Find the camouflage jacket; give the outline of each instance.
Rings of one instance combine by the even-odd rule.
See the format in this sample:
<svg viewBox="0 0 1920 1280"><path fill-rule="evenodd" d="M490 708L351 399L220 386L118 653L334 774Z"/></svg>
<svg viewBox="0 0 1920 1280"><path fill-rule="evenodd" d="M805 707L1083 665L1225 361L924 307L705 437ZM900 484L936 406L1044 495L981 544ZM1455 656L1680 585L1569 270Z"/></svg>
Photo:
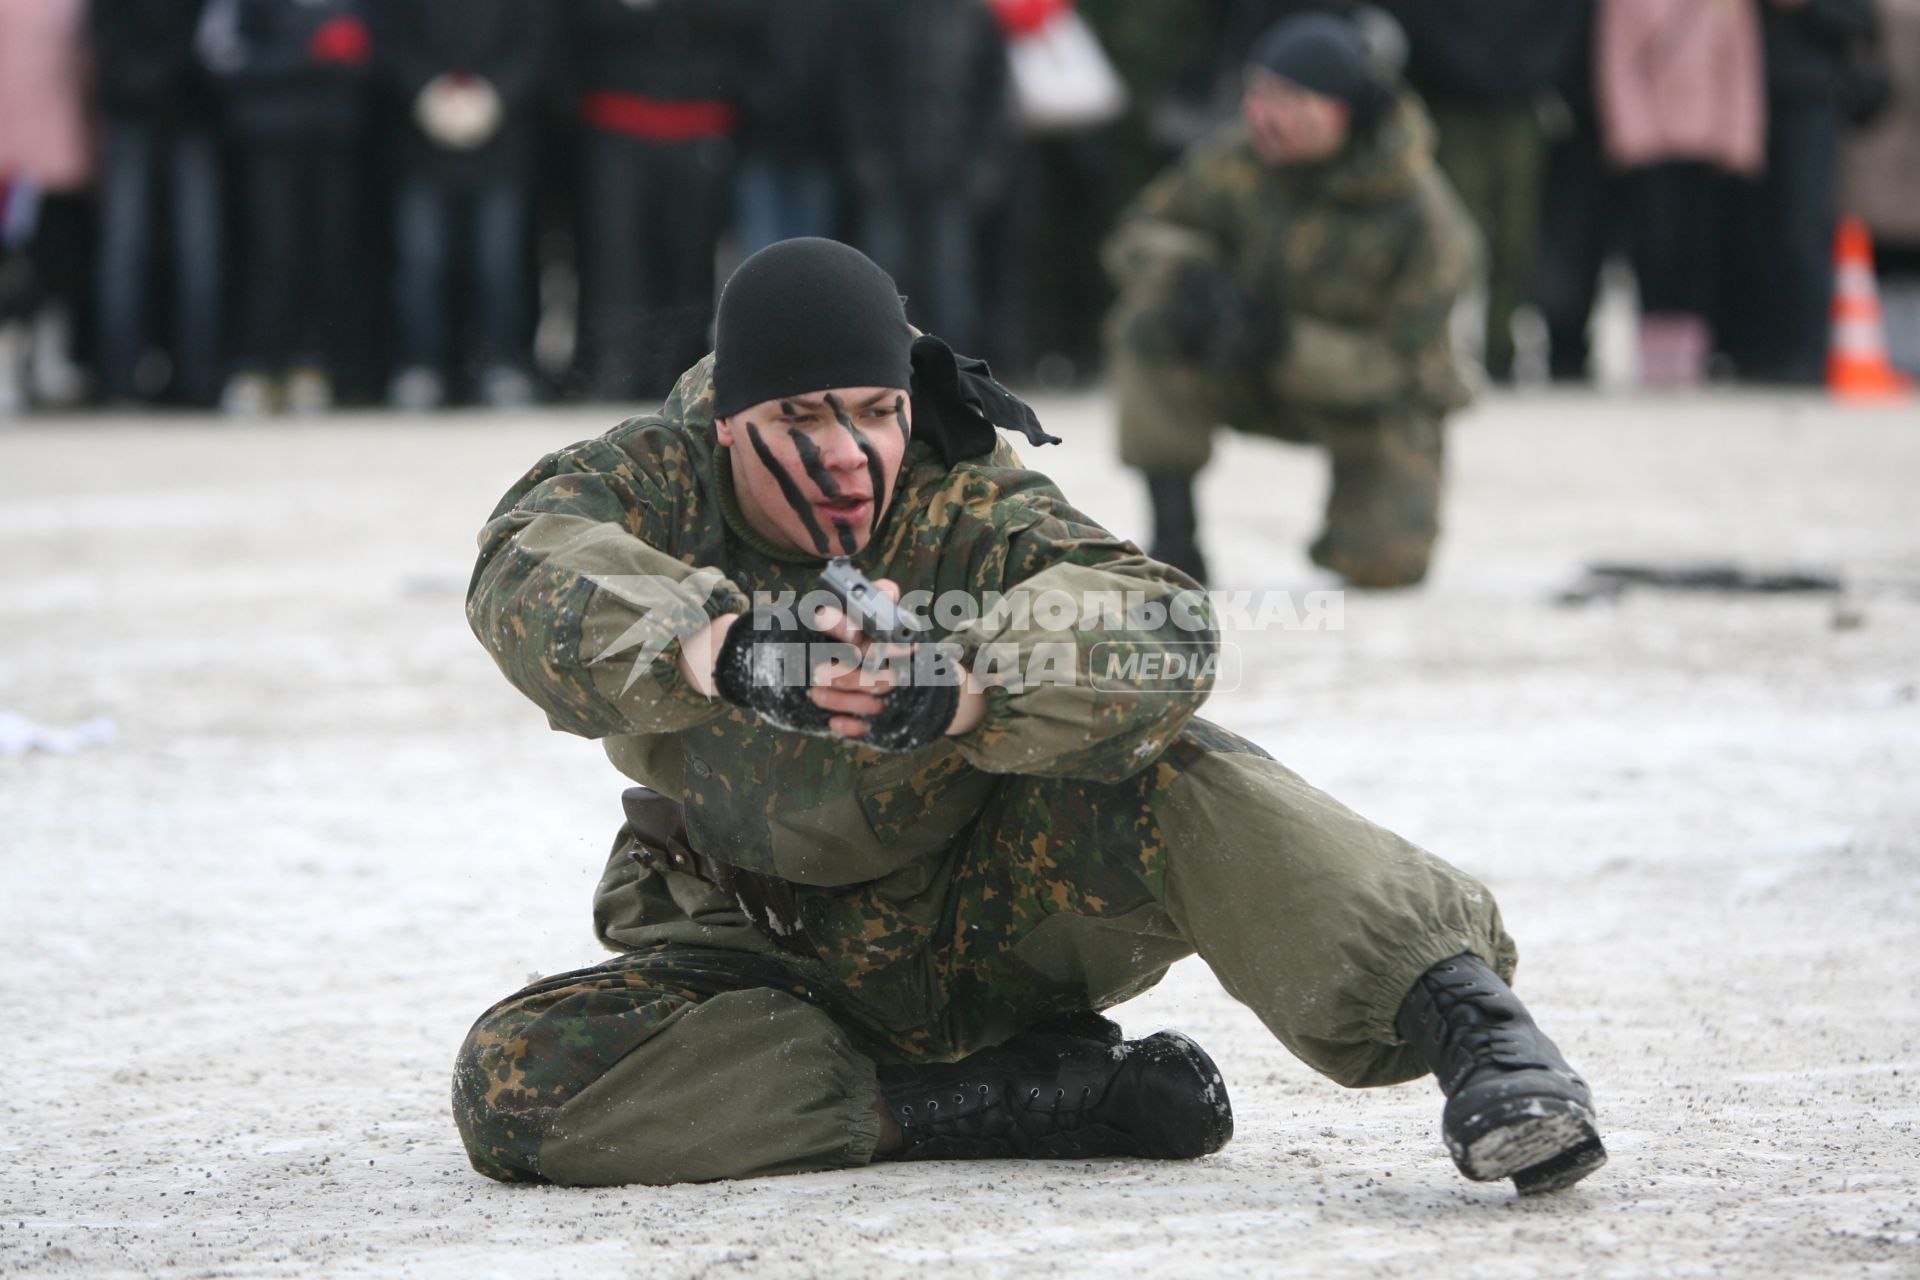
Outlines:
<svg viewBox="0 0 1920 1280"><path fill-rule="evenodd" d="M1157 682L1140 667L1107 667L1110 655L1214 649L1218 641L1202 595L1174 598L1193 584L1077 512L1046 477L1024 468L1003 439L990 455L946 466L923 441L909 443L892 503L855 565L912 593L1060 592L1095 611L1005 609L971 618L930 609L937 634L959 645L971 668L1018 672L1051 645L1049 678L989 689L986 721L971 732L905 755L775 729L747 711L688 689L678 671L679 640L722 613L747 610L755 593L813 592L821 559L766 543L739 515L726 451L714 438L709 358L684 375L659 415L631 419L604 435L548 455L505 495L484 530L466 605L471 626L511 682L544 710L555 728L600 740L621 772L683 802L693 843L713 858L804 884L846 885L876 879L952 841L988 801L997 775L1022 774L1118 781L1145 769L1194 715L1212 680ZM1094 659L1121 676L1095 680Z"/></svg>
<svg viewBox="0 0 1920 1280"><path fill-rule="evenodd" d="M1472 223L1432 158L1433 130L1417 100L1404 96L1372 133L1323 163L1281 168L1262 162L1239 123L1200 143L1141 193L1104 249L1106 263L1129 307L1154 306L1186 259L1224 263L1251 285L1277 291L1286 312L1292 342L1267 377L1278 395L1306 407L1340 409L1410 403L1443 411L1465 405L1468 393L1456 366L1449 331L1449 313L1476 270L1479 241Z"/></svg>

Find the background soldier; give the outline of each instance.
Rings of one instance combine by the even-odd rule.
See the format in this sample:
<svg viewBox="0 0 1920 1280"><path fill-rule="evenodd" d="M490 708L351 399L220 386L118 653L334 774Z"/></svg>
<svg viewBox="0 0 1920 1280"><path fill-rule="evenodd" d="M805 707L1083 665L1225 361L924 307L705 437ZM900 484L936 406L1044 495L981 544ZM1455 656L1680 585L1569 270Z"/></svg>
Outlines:
<svg viewBox="0 0 1920 1280"><path fill-rule="evenodd" d="M1210 682L1093 681L1092 649L1162 655L1216 644L1204 600L1175 574L1093 523L999 440L979 409L1048 441L1026 408L935 339L913 337L892 279L846 245L802 238L773 245L742 264L720 299L717 352L683 377L664 410L544 459L508 493L483 533L468 617L504 672L562 729L603 740L612 763L641 783L595 895L595 929L616 959L542 980L491 1008L472 1029L455 1070L455 1114L475 1167L492 1178L582 1184L686 1181L860 1165L875 1159L1112 1155L1191 1158L1218 1149L1232 1132L1224 1082L1198 1045L1170 1032L1131 1043L1095 1012L1141 992L1193 951L1304 1061L1350 1086L1390 1083L1435 1070L1450 1097L1444 1133L1466 1174L1545 1191L1576 1181L1604 1160L1586 1090L1505 986L1515 952L1485 887L1315 791L1252 744L1194 717ZM1126 615L1050 630L1041 611L993 610L948 628L939 642L969 670L1065 643L1072 659L1054 678L981 687L820 669L787 684L762 678L794 645L825 638L861 646L845 618L749 607L749 594L808 593L830 553L911 591L1134 596Z"/></svg>
<svg viewBox="0 0 1920 1280"><path fill-rule="evenodd" d="M1194 475L1209 461L1214 424L1328 448L1334 468L1324 531L1311 548L1312 560L1362 587L1405 586L1423 579L1438 530L1443 415L1467 403L1448 331L1450 312L1475 269L1476 237L1454 194L1433 164L1431 129L1417 101L1389 92L1348 20L1308 13L1277 23L1254 47L1240 122L1202 143L1144 191L1106 248L1107 263L1123 294L1109 320L1110 360L1120 405L1121 458L1146 473L1154 511L1154 555L1204 580L1193 495Z"/></svg>

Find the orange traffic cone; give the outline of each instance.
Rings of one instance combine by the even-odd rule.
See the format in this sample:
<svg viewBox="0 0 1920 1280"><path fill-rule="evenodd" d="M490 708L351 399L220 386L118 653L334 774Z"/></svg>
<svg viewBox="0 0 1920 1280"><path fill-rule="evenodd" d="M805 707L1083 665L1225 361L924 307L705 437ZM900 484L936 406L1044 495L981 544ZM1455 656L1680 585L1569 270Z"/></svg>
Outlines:
<svg viewBox="0 0 1920 1280"><path fill-rule="evenodd" d="M1887 354L1881 308L1875 278L1869 232L1859 217L1842 217L1835 238L1835 279L1827 382L1830 394L1843 399L1882 399L1903 397L1912 393L1913 381L1892 366Z"/></svg>

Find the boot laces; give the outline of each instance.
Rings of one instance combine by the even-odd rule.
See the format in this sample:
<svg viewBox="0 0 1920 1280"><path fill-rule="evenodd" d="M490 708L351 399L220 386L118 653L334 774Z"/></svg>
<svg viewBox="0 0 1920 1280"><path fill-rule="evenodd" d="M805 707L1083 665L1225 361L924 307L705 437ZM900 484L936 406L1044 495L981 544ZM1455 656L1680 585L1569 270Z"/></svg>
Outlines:
<svg viewBox="0 0 1920 1280"><path fill-rule="evenodd" d="M996 1127L989 1118L993 1111L990 1086L983 1082L976 1084L963 1080L953 1085L928 1090L921 1104L905 1103L900 1106L899 1117L903 1139L908 1144L936 1137L971 1137L986 1136L987 1131ZM979 1106L971 1112L965 1110L968 1092L977 1090ZM951 1104L942 1116L942 1102L951 1093Z"/></svg>
<svg viewBox="0 0 1920 1280"><path fill-rule="evenodd" d="M1086 1126L1096 1105L1092 1098L1093 1086L1089 1083L1080 1085L1072 1102L1068 1102L1069 1088L1061 1086L1054 1088L1051 1105L1042 1105L1045 1090L1038 1086L1031 1086L1027 1093L1027 1106L1023 1108L1022 1125L1030 1138L1041 1139L1074 1132Z"/></svg>

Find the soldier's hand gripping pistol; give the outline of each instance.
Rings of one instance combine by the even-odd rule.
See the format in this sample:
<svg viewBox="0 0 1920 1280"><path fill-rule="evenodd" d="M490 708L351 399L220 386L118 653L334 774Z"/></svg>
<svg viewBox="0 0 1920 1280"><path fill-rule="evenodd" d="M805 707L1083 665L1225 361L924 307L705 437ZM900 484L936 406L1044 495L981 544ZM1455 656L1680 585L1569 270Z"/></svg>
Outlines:
<svg viewBox="0 0 1920 1280"><path fill-rule="evenodd" d="M885 708L867 719L867 730L860 742L889 753L912 751L938 741L953 721L959 702L961 671L956 647L934 643L924 622L899 608L895 600L844 557L831 559L820 575L820 583L840 601L848 621L860 634L882 650L879 656L896 673L905 673L904 681L880 693Z"/></svg>

